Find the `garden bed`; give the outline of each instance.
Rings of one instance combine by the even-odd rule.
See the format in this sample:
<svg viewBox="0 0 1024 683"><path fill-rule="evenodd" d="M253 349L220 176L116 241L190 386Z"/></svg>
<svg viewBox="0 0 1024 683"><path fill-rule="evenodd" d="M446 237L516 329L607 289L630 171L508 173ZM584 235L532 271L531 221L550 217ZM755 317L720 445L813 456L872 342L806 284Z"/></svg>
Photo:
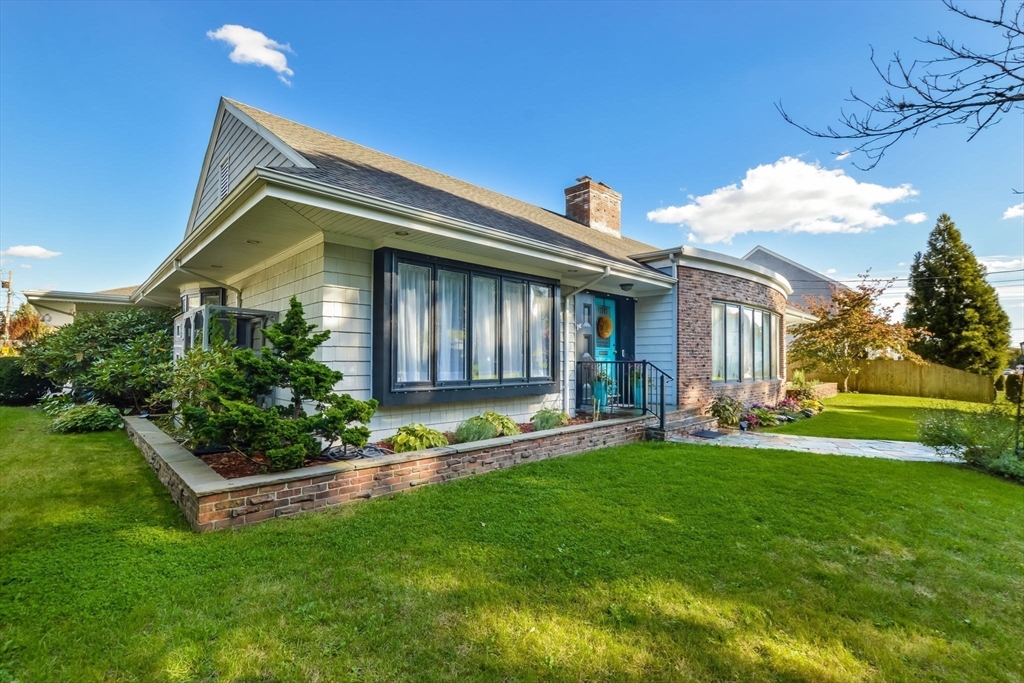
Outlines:
<svg viewBox="0 0 1024 683"><path fill-rule="evenodd" d="M193 455L152 421L138 417L125 417L125 428L194 530L201 532L251 524L275 518L406 491L418 486L434 484L518 465L523 462L558 457L643 440L646 427L656 423L657 417L631 416L592 423L588 421L554 429L418 451L341 462L309 463L303 468L280 472L252 474L227 478L216 471L205 460ZM230 458L224 468L230 470Z"/></svg>

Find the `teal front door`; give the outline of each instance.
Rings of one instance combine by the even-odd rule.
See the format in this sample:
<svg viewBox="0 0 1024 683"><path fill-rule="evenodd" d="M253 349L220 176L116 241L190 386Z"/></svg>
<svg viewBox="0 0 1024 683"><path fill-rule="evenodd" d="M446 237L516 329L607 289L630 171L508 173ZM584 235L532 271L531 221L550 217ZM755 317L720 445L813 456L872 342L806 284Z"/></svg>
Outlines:
<svg viewBox="0 0 1024 683"><path fill-rule="evenodd" d="M614 300L595 296L594 304L595 308L595 360L600 361L612 361L617 360L618 347L617 343L616 304Z"/></svg>

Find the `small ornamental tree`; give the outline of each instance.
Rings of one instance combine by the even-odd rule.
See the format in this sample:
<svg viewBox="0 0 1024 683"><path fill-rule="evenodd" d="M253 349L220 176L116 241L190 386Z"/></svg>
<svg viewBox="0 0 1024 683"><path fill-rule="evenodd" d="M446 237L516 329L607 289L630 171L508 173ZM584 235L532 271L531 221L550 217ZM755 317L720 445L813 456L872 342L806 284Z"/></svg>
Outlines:
<svg viewBox="0 0 1024 683"><path fill-rule="evenodd" d="M919 337L920 332L890 321L896 305L880 306L879 299L893 282L868 281L866 274L859 285L852 289L832 288L831 302L819 299L808 301L807 310L818 320L796 326L794 330L795 338L788 348L789 358L799 363L806 369L837 374L843 376L843 391L848 392L848 378L859 370L856 362L870 358L872 353L895 355L919 363L921 358L908 347Z"/></svg>
<svg viewBox="0 0 1024 683"><path fill-rule="evenodd" d="M318 438L330 445L340 441L344 446L364 446L370 434L366 425L376 410L377 400L359 401L348 395L337 395L332 388L343 378L342 374L313 359L314 352L330 335L329 331L312 333L316 326L305 321L302 305L293 297L284 321L275 323L264 332L271 345L258 354L251 349L235 349L228 362L213 360L206 366L211 370L208 383L184 378L181 384L190 396L178 409L186 428L197 442L222 444L244 452L262 452L275 470L300 468L305 459L318 456L322 452ZM288 405L265 405L265 399L279 390L289 392ZM195 357L180 365L182 373L194 373L202 364ZM306 414L306 407L312 407L313 415Z"/></svg>

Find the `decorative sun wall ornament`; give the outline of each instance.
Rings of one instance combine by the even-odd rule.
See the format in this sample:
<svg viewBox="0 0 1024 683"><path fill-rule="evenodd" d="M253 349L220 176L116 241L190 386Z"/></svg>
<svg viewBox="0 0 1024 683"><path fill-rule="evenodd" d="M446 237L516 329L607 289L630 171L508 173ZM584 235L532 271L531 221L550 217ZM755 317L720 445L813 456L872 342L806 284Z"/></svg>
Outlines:
<svg viewBox="0 0 1024 683"><path fill-rule="evenodd" d="M611 318L608 316L600 316L597 320L597 335L602 339L609 339L613 330L613 326Z"/></svg>

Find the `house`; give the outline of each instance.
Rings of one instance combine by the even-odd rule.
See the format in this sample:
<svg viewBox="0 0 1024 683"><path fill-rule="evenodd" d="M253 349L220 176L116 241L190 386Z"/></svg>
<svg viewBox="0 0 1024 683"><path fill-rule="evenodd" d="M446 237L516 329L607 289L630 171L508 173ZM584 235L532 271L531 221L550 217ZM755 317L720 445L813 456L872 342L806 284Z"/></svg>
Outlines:
<svg viewBox="0 0 1024 683"><path fill-rule="evenodd" d="M292 295L303 303L308 320L332 332L317 359L345 374L337 390L361 399L376 398L381 404L370 426L379 439L414 421L445 430L486 409L526 421L543 406L574 413L597 405L663 413L669 408L703 409L719 391L752 402L772 403L784 397L785 349L781 343L791 286L781 273L753 262L687 246L659 249L622 234L620 193L584 175L566 189L564 214L531 205L237 102L220 100L183 239L145 281L120 302L126 305L172 305L181 309L174 326L176 355L207 340L215 320L241 345L260 347L263 328L285 311ZM69 300L69 292L31 292L30 299L39 306Z"/></svg>
<svg viewBox="0 0 1024 683"><path fill-rule="evenodd" d="M139 287L131 286L88 293L51 290L25 290L23 293L28 301L39 313L42 321L54 327L60 327L72 323L79 312L106 311L135 305L130 295Z"/></svg>
<svg viewBox="0 0 1024 683"><path fill-rule="evenodd" d="M762 246L758 245L745 255L743 259L767 268L783 275L791 285L792 291L788 298L790 304L798 309L805 308L809 300L816 301L820 299L827 302L831 301L833 288L849 289L846 285Z"/></svg>

